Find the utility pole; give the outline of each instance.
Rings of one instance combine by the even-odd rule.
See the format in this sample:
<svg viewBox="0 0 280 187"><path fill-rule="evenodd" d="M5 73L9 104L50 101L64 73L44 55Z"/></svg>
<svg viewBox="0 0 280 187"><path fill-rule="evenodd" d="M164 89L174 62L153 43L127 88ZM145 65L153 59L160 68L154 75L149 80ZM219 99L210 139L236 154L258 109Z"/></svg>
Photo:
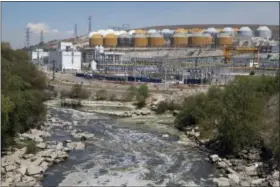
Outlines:
<svg viewBox="0 0 280 187"><path fill-rule="evenodd" d="M52 80L56 79L55 78L55 61L53 59L53 76Z"/></svg>
<svg viewBox="0 0 280 187"><path fill-rule="evenodd" d="M165 59L165 91L167 89L167 85L166 80L167 69L168 57Z"/></svg>

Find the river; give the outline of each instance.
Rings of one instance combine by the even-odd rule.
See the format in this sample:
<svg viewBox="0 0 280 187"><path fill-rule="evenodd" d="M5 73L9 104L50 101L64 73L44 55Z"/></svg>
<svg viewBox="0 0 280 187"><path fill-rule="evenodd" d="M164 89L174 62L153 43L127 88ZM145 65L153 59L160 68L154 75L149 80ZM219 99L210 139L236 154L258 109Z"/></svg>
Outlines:
<svg viewBox="0 0 280 187"><path fill-rule="evenodd" d="M60 108L52 108L47 111L52 117L73 123L74 128L94 134L95 138L87 140L86 149L81 151L70 151L68 160L64 163L58 164L48 169L42 182L43 186L127 186L190 186L207 186L212 185L211 180L216 174L215 167L206 160L207 154L192 146L181 145L177 142L178 138L174 135L164 136L162 130L153 127L131 124L130 126L121 124L116 118L90 113L81 112L73 110ZM51 130L51 140L57 140L61 141L69 139L73 139L67 130L57 128Z"/></svg>

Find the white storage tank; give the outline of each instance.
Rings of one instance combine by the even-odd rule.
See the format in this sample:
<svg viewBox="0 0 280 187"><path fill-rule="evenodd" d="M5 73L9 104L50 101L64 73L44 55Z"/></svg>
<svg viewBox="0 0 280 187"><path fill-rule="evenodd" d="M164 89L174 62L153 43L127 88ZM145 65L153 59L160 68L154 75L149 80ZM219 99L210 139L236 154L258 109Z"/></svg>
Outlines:
<svg viewBox="0 0 280 187"><path fill-rule="evenodd" d="M172 30L168 29L164 29L160 31L160 32L163 36L165 40L170 40L174 32Z"/></svg>
<svg viewBox="0 0 280 187"><path fill-rule="evenodd" d="M252 37L253 35L253 31L248 27L241 27L238 32L239 35L241 36Z"/></svg>
<svg viewBox="0 0 280 187"><path fill-rule="evenodd" d="M220 32L222 33L229 34L227 35L233 36L235 32L233 28L231 27L227 27L223 28L224 29Z"/></svg>
<svg viewBox="0 0 280 187"><path fill-rule="evenodd" d="M147 33L149 34L147 35L153 34L158 32L154 29L149 29Z"/></svg>
<svg viewBox="0 0 280 187"><path fill-rule="evenodd" d="M216 29L212 27L211 27L207 29L202 33L209 34L210 34L210 35L215 37L217 34L218 33Z"/></svg>
<svg viewBox="0 0 280 187"><path fill-rule="evenodd" d="M256 33L255 33L257 37L260 37L268 39L271 38L272 34L271 30L266 26L260 26L256 31Z"/></svg>

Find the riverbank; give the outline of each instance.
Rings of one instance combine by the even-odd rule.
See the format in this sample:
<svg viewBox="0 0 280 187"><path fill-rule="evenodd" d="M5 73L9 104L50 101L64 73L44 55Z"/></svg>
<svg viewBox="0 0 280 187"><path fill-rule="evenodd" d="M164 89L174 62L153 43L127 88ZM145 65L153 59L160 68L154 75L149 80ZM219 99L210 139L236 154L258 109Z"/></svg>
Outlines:
<svg viewBox="0 0 280 187"><path fill-rule="evenodd" d="M213 181L217 186L244 186L242 187L251 186L264 186L279 187L279 170L277 170L277 166L270 161L265 162L261 159L262 151L255 149L247 150L243 150L236 155L228 155L225 157L219 156L221 150L214 146L216 142L210 142L209 139L204 139L200 137L199 127L191 127L186 129L185 130L185 134L193 141L198 145L209 150L209 161L217 166L217 167L221 172L220 178L214 178Z"/></svg>
<svg viewBox="0 0 280 187"><path fill-rule="evenodd" d="M94 134L88 133L77 129L77 121L70 123L63 120L59 120L48 114L46 121L40 130L34 129L27 133L21 134L18 138L22 140L33 140L36 144L38 152L31 154L26 154L26 148L22 148L2 158L2 175L4 174L2 180L4 185L13 184L19 184L25 186L38 186L43 178L46 170L55 164L63 162L68 158L70 151L77 150L85 150L86 144L80 141L83 136L89 141L94 141L95 137ZM171 141L176 141L179 145L195 147L199 146L202 150L207 148L207 140L203 140L199 138L199 129L196 127L190 128L185 132L179 134L176 132L173 124L174 120L174 116L168 112L163 115L157 115L150 109L150 105L144 109L147 113L143 113L131 103L95 101L81 101L83 107L80 110L87 113L91 118L96 115L105 114L116 116L117 122L123 127L128 127L134 124L140 128L155 127L162 130L162 137ZM261 173L260 169L264 164L258 160L258 153L254 152L251 153L243 151L243 155L246 159L241 157L240 159L234 158L231 159L221 158L214 152L210 153L208 162L214 163L221 172L218 177L211 178L212 182L219 186L279 186L278 177L280 172L274 171L268 175ZM48 133L51 129L60 127L69 133L73 139L65 137L59 141L54 142L49 140L50 134ZM47 101L46 104L50 108L59 106L60 100ZM154 101L152 107L156 106Z"/></svg>

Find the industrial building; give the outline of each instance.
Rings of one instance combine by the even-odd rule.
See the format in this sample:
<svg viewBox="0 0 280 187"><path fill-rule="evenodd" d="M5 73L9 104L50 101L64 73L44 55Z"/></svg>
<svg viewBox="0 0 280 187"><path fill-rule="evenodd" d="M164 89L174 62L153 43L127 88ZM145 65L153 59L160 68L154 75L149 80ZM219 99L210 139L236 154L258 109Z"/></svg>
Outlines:
<svg viewBox="0 0 280 187"><path fill-rule="evenodd" d="M74 48L72 43L65 42L61 42L55 51L50 51L49 54L48 68L50 69L54 69L53 68L57 71L81 71L81 52L78 51Z"/></svg>
<svg viewBox="0 0 280 187"><path fill-rule="evenodd" d="M36 49L35 51L31 51L29 52L29 56L31 60L32 63L37 64L43 65L48 63L48 58L49 54L48 52L44 52L43 49Z"/></svg>

